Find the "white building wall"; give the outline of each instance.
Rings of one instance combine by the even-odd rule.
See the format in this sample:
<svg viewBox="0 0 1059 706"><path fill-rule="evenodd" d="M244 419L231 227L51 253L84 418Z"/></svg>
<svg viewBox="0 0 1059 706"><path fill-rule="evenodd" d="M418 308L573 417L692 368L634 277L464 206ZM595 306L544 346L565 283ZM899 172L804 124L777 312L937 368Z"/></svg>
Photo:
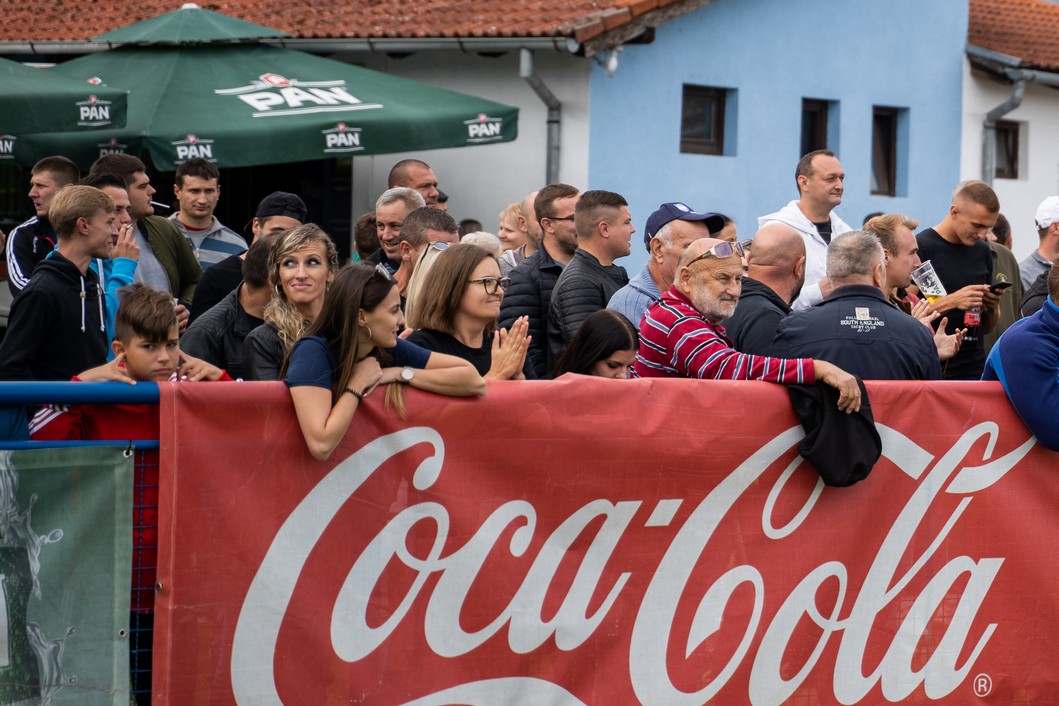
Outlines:
<svg viewBox="0 0 1059 706"><path fill-rule="evenodd" d="M456 52L424 52L398 59L379 54L335 57L377 70L518 107L520 111L518 138L513 142L487 146L361 157L354 158L353 217L373 209L376 197L386 189L387 174L394 162L410 157L429 162L439 180L439 188L449 195L449 212L457 220L476 217L490 233L496 231L499 211L546 184L547 108L519 74L519 54L517 50L494 58ZM583 188L588 179L589 60L555 52L538 51L534 54L537 73L562 104L561 113L559 180Z"/></svg>
<svg viewBox="0 0 1059 706"><path fill-rule="evenodd" d="M1012 225L1013 252L1020 261L1029 255L1039 244L1033 217L1037 207L1046 196L1059 194L1059 90L1037 84L1029 83L1020 107L1004 116L1004 120L1021 122L1019 179L994 179L993 186L1000 199L1002 212ZM987 112L1011 97L1012 85L970 70L970 63L965 59L963 124L961 154L961 175L963 179L982 179L982 145L983 121Z"/></svg>

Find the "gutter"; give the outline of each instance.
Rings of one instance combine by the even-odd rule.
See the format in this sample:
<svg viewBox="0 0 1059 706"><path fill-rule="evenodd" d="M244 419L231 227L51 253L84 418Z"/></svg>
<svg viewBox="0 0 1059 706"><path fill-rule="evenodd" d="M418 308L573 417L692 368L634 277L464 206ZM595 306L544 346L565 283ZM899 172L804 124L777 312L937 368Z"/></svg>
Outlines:
<svg viewBox="0 0 1059 706"><path fill-rule="evenodd" d="M311 53L361 52L375 53L404 54L427 51L459 51L465 53L502 53L525 49L533 51L555 51L560 53L577 54L583 51L582 45L572 37L551 37L465 38L352 38L346 39L324 38L265 38L254 42L295 49ZM117 43L90 41L22 41L0 42L0 55L81 55L102 52L122 45Z"/></svg>
<svg viewBox="0 0 1059 706"><path fill-rule="evenodd" d="M520 52L520 77L524 79L547 107L546 169L546 184L558 183L560 147L561 103L535 71L534 55L531 50L524 48Z"/></svg>
<svg viewBox="0 0 1059 706"><path fill-rule="evenodd" d="M1026 85L1031 82L1035 82L1052 87L1059 88L1059 73L1023 68L1023 62L1018 58L973 45L967 45L966 51L975 63L981 64L990 71L1012 81L1012 92L1009 98L986 113L983 123L982 144L982 182L993 185L996 163L996 123L1002 117L1018 108L1024 97Z"/></svg>

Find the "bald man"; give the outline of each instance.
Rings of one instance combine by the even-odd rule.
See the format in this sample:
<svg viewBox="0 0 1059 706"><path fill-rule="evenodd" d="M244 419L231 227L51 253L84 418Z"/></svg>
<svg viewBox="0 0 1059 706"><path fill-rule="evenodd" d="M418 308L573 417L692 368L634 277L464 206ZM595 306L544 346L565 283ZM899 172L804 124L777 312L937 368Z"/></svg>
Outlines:
<svg viewBox="0 0 1059 706"><path fill-rule="evenodd" d="M741 249L738 245L713 238L704 238L691 243L680 258L673 285L648 309L640 328L641 343L633 371L635 377L683 377L723 380L760 380L785 384L811 384L818 380L837 389L839 393L838 408L848 413L860 410L861 393L856 379L833 364L809 358L783 359L745 354L736 351L720 323L733 313L741 292L743 276Z"/></svg>
<svg viewBox="0 0 1059 706"><path fill-rule="evenodd" d="M768 355L780 321L792 312L791 305L798 297L804 284L806 258L804 241L797 230L780 222L762 227L753 238L752 245L746 255L749 267L747 276L743 278L742 291L734 313L725 323L725 328L737 351L757 355Z"/></svg>

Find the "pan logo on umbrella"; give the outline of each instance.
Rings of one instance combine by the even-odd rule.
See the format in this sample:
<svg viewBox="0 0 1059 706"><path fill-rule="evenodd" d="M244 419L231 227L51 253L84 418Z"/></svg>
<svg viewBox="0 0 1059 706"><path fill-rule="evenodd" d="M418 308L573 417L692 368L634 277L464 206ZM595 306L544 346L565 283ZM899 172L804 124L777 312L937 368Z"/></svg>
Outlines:
<svg viewBox="0 0 1059 706"><path fill-rule="evenodd" d="M364 102L349 93L344 80L305 81L296 79L289 79L277 73L265 73L245 86L215 90L214 94L236 97L254 109L251 117L258 118L336 112L383 108L382 104Z"/></svg>
<svg viewBox="0 0 1059 706"><path fill-rule="evenodd" d="M333 128L326 129L321 131L325 139L324 154L343 153L362 151L366 148L361 143L362 132L360 128L350 128L344 122L340 122Z"/></svg>
<svg viewBox="0 0 1059 706"><path fill-rule="evenodd" d="M79 120L77 124L81 126L97 127L111 124L111 102L99 99L96 95L89 95L87 100L76 102L79 112Z"/></svg>
<svg viewBox="0 0 1059 706"><path fill-rule="evenodd" d="M9 160L14 158L14 150L17 137L10 135L0 135L0 160Z"/></svg>
<svg viewBox="0 0 1059 706"><path fill-rule="evenodd" d="M485 142L498 141L503 139L502 128L503 118L492 118L484 113L479 113L477 117L473 119L464 121L464 123L467 127L468 134L467 143L481 143Z"/></svg>
<svg viewBox="0 0 1059 706"><path fill-rule="evenodd" d="M99 151L99 156L102 156L106 154L114 154L125 153L127 146L126 144L122 143L116 138L112 137L106 142L97 144Z"/></svg>
<svg viewBox="0 0 1059 706"><path fill-rule="evenodd" d="M202 158L212 162L217 161L213 154L213 146L215 141L211 139L204 139L193 134L188 134L185 139L171 142L177 155L174 164L179 164L193 158Z"/></svg>

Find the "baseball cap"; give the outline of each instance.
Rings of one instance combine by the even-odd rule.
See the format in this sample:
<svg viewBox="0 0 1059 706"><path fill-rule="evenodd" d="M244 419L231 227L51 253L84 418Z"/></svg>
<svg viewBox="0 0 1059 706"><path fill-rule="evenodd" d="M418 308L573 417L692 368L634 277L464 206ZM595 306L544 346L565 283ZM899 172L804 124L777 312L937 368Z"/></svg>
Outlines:
<svg viewBox="0 0 1059 706"><path fill-rule="evenodd" d="M650 251L650 242L662 227L675 220L694 221L700 221L705 222L710 232L715 232L723 228L725 224L725 219L723 215L715 213L700 213L693 210L682 202L671 202L663 204L648 217L645 229L644 240L646 246Z"/></svg>
<svg viewBox="0 0 1059 706"><path fill-rule="evenodd" d="M307 207L300 197L292 193L277 191L268 195L260 202L254 217L259 219L276 216L286 216L304 223L307 218Z"/></svg>
<svg viewBox="0 0 1059 706"><path fill-rule="evenodd" d="M1051 196L1044 199L1038 207L1036 212L1035 219L1038 230L1044 230L1053 223L1059 222L1059 196Z"/></svg>

